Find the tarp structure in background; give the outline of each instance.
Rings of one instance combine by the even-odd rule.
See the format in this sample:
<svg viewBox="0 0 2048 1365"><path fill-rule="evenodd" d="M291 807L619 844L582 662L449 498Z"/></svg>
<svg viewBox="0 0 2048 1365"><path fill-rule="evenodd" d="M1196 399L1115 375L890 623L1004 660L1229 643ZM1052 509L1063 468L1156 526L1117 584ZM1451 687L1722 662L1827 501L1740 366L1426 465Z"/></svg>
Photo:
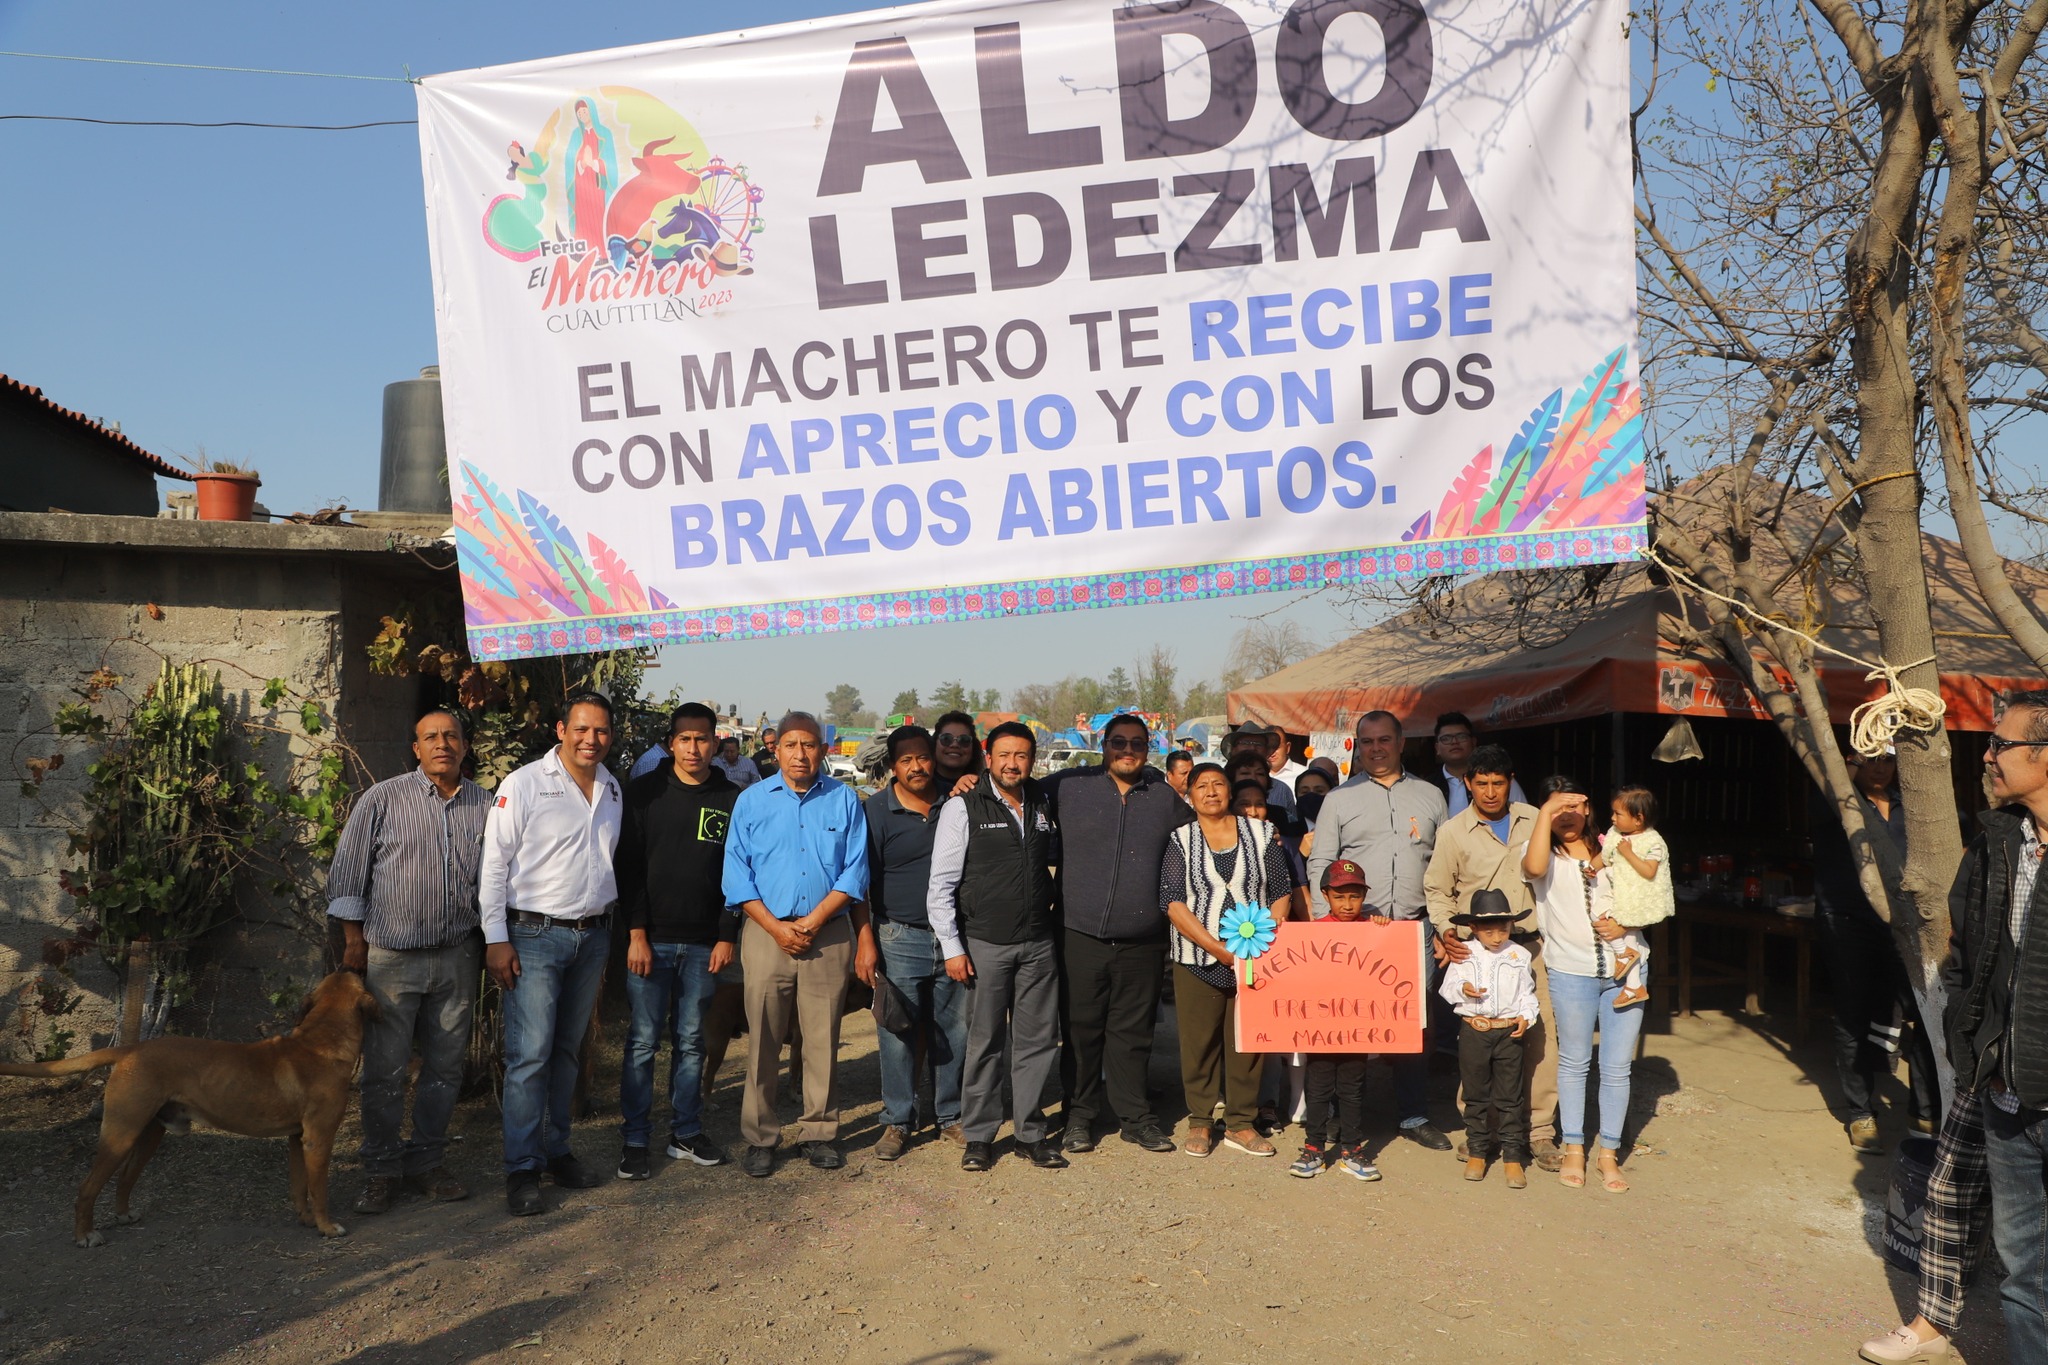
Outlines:
<svg viewBox="0 0 2048 1365"><path fill-rule="evenodd" d="M472 649L486 657L1019 615L1481 569L1613 562L1643 547L1643 434L1636 374L1623 3L1618 0L1278 0L1141 5L1102 0L928 5L432 77L419 87L423 162L458 550Z"/></svg>
<svg viewBox="0 0 2048 1365"><path fill-rule="evenodd" d="M1434 613L1414 609L1229 694L1232 723L1254 720L1313 736L1316 749L1345 761L1357 717L1377 708L1395 713L1409 733L1428 733L1437 713L1461 710L1485 732L1620 713L1766 719L1735 672L1722 658L1676 644L1687 605L1644 564L1615 569L1588 601L1539 613L1514 604L1510 584L1491 576L1461 586L1448 606ZM1989 731L1995 727L1998 692L2042 686L2038 671L1985 606L1960 545L1925 533L1922 539L1947 729ZM1875 660L1881 651L1867 605L1855 584L1838 577L1830 580L1823 643L1860 659ZM1845 725L1854 709L1885 691L1855 664L1824 654L1817 659L1833 722ZM2009 561L2005 569L2020 595L2048 600L2048 573ZM1759 538L1756 551L1763 581L1793 578L1775 543ZM1794 495L1789 515L1820 510L1813 498Z"/></svg>

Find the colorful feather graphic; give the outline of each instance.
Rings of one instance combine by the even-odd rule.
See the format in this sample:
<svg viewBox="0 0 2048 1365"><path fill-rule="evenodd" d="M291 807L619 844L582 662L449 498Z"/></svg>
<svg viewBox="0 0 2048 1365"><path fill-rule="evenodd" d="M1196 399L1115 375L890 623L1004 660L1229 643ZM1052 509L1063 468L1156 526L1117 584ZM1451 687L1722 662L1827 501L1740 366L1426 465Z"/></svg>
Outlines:
<svg viewBox="0 0 2048 1365"><path fill-rule="evenodd" d="M457 515L458 529L469 529L494 561L512 580L522 597L545 602L555 612L567 617L585 614L564 588L550 561L542 556L515 511L491 481L465 461L462 466L469 493ZM547 619L549 612L540 612L535 619ZM464 513L470 525L464 527Z"/></svg>
<svg viewBox="0 0 2048 1365"><path fill-rule="evenodd" d="M1592 497L1631 471L1641 468L1644 457L1640 389L1631 389L1623 401L1616 404L1616 412L1626 412L1625 419L1612 438L1609 447L1587 473L1580 492L1581 497Z"/></svg>
<svg viewBox="0 0 2048 1365"><path fill-rule="evenodd" d="M1473 508L1488 486L1494 447L1489 445L1470 461L1446 494L1436 514L1434 533L1425 526L1421 539L1444 539L1463 532L1469 523Z"/></svg>
<svg viewBox="0 0 2048 1365"><path fill-rule="evenodd" d="M1620 375L1625 351L1617 349L1581 387L1560 419L1550 456L1531 477L1519 510L1505 527L1510 531L1520 531L1537 523L1553 500L1579 485L1585 470L1598 453L1597 435L1619 396L1629 387Z"/></svg>
<svg viewBox="0 0 2048 1365"><path fill-rule="evenodd" d="M1557 427L1563 397L1562 390L1556 390L1535 409L1507 448L1491 487L1474 509L1469 530L1475 534L1491 534L1500 530L1504 520L1511 519L1519 508L1530 478L1548 456Z"/></svg>
<svg viewBox="0 0 2048 1365"><path fill-rule="evenodd" d="M1431 514L1425 511L1400 538L1404 542L1425 541L1431 538Z"/></svg>
<svg viewBox="0 0 2048 1365"><path fill-rule="evenodd" d="M530 494L522 490L519 495L519 504L525 524L537 549L549 560L563 587L582 609L583 616L610 612L610 605L589 566L578 549L574 539L548 509Z"/></svg>
<svg viewBox="0 0 2048 1365"><path fill-rule="evenodd" d="M587 534L586 541L599 576L614 609L621 611L645 611L648 605L647 598L639 582L628 566L596 534Z"/></svg>

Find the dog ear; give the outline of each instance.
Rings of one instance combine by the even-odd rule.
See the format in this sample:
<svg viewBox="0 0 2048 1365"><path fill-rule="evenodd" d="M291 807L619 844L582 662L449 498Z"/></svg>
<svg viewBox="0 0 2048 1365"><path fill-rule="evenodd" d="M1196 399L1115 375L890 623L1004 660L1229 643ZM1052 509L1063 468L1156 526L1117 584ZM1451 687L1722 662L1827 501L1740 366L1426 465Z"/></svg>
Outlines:
<svg viewBox="0 0 2048 1365"><path fill-rule="evenodd" d="M356 1008L367 1019L376 1019L381 1017L381 1007L375 995L358 979L360 994L356 1003Z"/></svg>

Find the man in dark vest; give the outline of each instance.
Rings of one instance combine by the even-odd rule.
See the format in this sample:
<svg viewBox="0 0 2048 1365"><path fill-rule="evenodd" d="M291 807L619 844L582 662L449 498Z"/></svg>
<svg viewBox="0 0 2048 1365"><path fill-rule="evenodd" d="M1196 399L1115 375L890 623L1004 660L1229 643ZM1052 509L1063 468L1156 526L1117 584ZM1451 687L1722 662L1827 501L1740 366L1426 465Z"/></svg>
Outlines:
<svg viewBox="0 0 2048 1365"><path fill-rule="evenodd" d="M988 733L986 769L974 789L949 799L941 809L932 855L926 911L949 977L967 987L968 1023L962 1114L965 1141L962 1169L985 1172L993 1165L993 1141L1003 1118L1004 1053L1007 1047L1016 1146L1038 1167L1057 1170L1069 1164L1046 1132L1039 1101L1056 1062L1059 1032L1059 994L1052 867L1057 857L1055 830L1044 797L1029 775L1035 756L1035 736L1021 722L1004 722Z"/></svg>

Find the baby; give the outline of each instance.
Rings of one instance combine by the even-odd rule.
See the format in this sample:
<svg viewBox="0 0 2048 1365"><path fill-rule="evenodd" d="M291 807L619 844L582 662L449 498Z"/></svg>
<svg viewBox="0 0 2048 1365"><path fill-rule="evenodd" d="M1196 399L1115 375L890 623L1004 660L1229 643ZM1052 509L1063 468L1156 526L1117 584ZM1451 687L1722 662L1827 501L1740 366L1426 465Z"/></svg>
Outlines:
<svg viewBox="0 0 2048 1365"><path fill-rule="evenodd" d="M1670 917L1675 909L1668 846L1655 828L1656 806L1654 795L1643 786L1622 787L1612 800L1610 830L1602 836L1603 862L1611 869L1615 920L1629 931L1614 941L1596 940L1597 949L1608 956L1605 973L1622 987L1611 1003L1617 1009L1640 1004L1649 1000L1648 977L1649 945L1641 929Z"/></svg>

